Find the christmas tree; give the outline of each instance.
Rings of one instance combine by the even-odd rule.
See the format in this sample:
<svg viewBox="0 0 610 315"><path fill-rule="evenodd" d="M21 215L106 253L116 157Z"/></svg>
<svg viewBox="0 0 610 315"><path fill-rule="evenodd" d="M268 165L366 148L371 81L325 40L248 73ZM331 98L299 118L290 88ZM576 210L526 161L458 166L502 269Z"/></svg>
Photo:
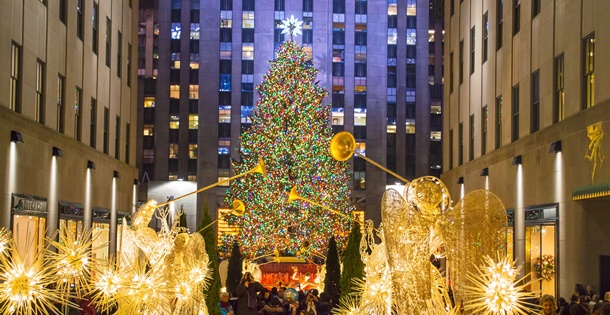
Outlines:
<svg viewBox="0 0 610 315"><path fill-rule="evenodd" d="M330 237L336 235L341 245L344 241L351 224L349 217L344 217L302 200L288 202L288 194L294 186L302 197L340 212L349 216L352 210L349 197L349 188L351 176L348 163L333 160L329 152L332 131L329 120L331 107L321 103L328 92L316 82L317 71L300 45L291 40L284 43L278 50L275 60L270 60L270 67L257 89L260 97L252 118L252 126L241 135L241 162L234 162L235 173L240 174L253 168L261 158L267 166L267 177L250 175L231 182L227 201L228 205L235 199L243 200L247 209L244 216L228 218L230 224L238 225L241 229L237 239L246 258L269 253L276 249L283 255L300 254L305 256L325 251Z"/></svg>
<svg viewBox="0 0 610 315"><path fill-rule="evenodd" d="M203 217L199 226L200 232L205 240L205 245L206 251L209 257L209 267L212 271L212 278L209 286L204 290L206 304L208 309L209 315L220 315L220 311L218 307L220 288L220 277L218 265L217 250L215 232L213 228L208 228L201 231L202 228L208 226L212 221L211 216L210 218L208 204L206 199L203 208ZM181 218L187 216L183 212Z"/></svg>
<svg viewBox="0 0 610 315"><path fill-rule="evenodd" d="M341 291L341 297L346 296L353 292L352 288L353 284L353 279L363 279L364 275L364 267L360 253L360 243L362 238L362 234L360 229L360 225L358 222L354 222L349 238L347 246L343 254L343 259L342 261L344 266L350 266L344 269L341 275L340 285Z"/></svg>

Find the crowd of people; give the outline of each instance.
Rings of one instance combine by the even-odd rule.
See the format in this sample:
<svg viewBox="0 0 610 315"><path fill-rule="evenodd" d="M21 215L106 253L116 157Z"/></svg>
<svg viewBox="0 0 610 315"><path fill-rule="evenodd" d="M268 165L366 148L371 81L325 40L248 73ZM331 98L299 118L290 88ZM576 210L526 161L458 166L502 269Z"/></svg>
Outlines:
<svg viewBox="0 0 610 315"><path fill-rule="evenodd" d="M280 284L279 287L274 287L269 290L256 281L250 273L246 272L243 276L235 292L236 300L229 302L229 293L225 292L221 292L219 306L221 311L221 315L327 315L331 314L332 302L330 296L324 292L320 293L316 289L306 292L299 290L297 292L296 298L285 296L286 288Z"/></svg>
<svg viewBox="0 0 610 315"><path fill-rule="evenodd" d="M610 315L610 292L605 292L603 299L597 294L595 293L589 285L586 290L581 284L576 284L575 288L575 292L571 295L569 304L565 298L560 297L556 300L554 296L547 294L543 295L540 299L540 315Z"/></svg>

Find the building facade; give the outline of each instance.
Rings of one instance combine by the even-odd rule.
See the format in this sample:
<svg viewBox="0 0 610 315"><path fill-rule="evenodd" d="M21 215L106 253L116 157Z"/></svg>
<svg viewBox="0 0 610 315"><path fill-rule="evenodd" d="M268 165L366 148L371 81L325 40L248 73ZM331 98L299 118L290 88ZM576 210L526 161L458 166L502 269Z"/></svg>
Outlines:
<svg viewBox="0 0 610 315"><path fill-rule="evenodd" d="M250 117L258 98L255 88L261 81L276 50L288 37L281 33L281 21L293 16L303 22L303 35L294 39L302 44L318 70L319 84L330 91L325 103L333 104L329 122L335 132L346 130L354 134L359 152L408 179L441 172L442 61L442 1L400 0L322 0L285 1L281 0L153 1L142 1L140 12L139 71L141 79L140 107L142 120L138 132L142 135L141 178L153 181L195 181L202 187L232 176L231 159L238 159L239 138L242 131L251 125ZM353 170L353 200L357 208L365 211L367 217L379 223L381 197L387 184L395 184L397 180L357 157L352 160ZM198 205L208 199L213 218L218 208L224 207L225 186L198 194Z"/></svg>
<svg viewBox="0 0 610 315"><path fill-rule="evenodd" d="M60 226L64 226L76 236L92 228L98 243L111 242L95 253L98 258L112 254L121 243L116 241L121 229L118 224L134 210L135 204L137 170L135 166L135 149L137 117L137 73L131 58L137 54L137 1L47 0L6 1L0 13L0 106L0 133L7 136L0 143L0 163L5 166L0 171L2 194L0 199L3 209L0 215L0 226L12 230L21 255L31 259L45 236L55 236Z"/></svg>
<svg viewBox="0 0 610 315"><path fill-rule="evenodd" d="M542 281L534 285L530 289L568 298L573 293L575 284L592 285L595 291L603 293L610 290L610 238L606 222L610 221L610 214L607 210L610 175L604 152L608 142L603 135L610 121L610 90L606 89L610 80L610 60L604 57L610 54L610 24L606 16L610 3L604 1L478 0L448 0L445 5L446 47L444 57L449 66L445 68L445 117L443 130L446 135L443 179L456 202L475 189L489 189L500 197L507 209L509 220L508 251L536 280L541 277L539 262L553 262L552 273L547 272Z"/></svg>

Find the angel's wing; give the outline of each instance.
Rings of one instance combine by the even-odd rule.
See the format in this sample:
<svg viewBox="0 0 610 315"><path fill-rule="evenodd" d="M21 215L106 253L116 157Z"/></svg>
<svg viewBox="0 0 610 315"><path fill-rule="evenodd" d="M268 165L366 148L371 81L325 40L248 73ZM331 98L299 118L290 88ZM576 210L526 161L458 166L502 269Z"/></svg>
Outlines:
<svg viewBox="0 0 610 315"><path fill-rule="evenodd" d="M205 248L205 241L200 233L194 233L190 235L185 254L186 263L188 264L195 263L200 264L204 266L208 266L209 258Z"/></svg>
<svg viewBox="0 0 610 315"><path fill-rule="evenodd" d="M483 263L483 256L495 257L497 253L506 254L507 217L503 203L496 195L486 190L476 190L469 193L452 209L445 213L445 221L443 225L443 230L446 242L446 247L449 276L453 285L455 301L460 301L463 297L460 288L470 284L466 276L469 271L475 272L477 267Z"/></svg>
<svg viewBox="0 0 610 315"><path fill-rule="evenodd" d="M399 314L419 314L426 306L425 301L430 298L430 286L431 280L429 264L429 258L430 254L429 245L430 223L408 204L396 190L388 189L382 199L382 216L384 227L384 235L386 244L388 260L392 277L394 293L396 300L396 306Z"/></svg>

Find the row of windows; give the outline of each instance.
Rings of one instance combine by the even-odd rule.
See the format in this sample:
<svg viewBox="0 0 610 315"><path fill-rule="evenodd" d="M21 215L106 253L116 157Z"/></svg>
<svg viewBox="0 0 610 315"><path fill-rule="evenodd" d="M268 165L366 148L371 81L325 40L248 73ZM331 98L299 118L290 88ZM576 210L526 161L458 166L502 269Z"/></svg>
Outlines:
<svg viewBox="0 0 610 315"><path fill-rule="evenodd" d="M13 42L11 49L11 64L9 98L10 108L16 112L22 113L22 48ZM46 87L47 74L46 71L46 65L42 60L37 60L35 70L36 71L34 113L34 119L41 124L45 124L46 113L45 112L45 102L47 94ZM56 130L61 133L65 133L65 114L66 110L65 95L65 77L58 73L57 79L56 104ZM75 87L74 112L74 138L79 141L82 141L82 113L83 109L82 90L79 86ZM92 97L90 108L90 146L96 148L97 103L96 99ZM104 129L103 152L108 154L108 143L109 109L105 106L104 113ZM116 118L115 141L115 158L120 159L120 135L121 125L120 118L117 114ZM130 132L126 132L126 137L125 160L129 163ZM126 130L130 131L130 125L128 122Z"/></svg>
<svg viewBox="0 0 610 315"><path fill-rule="evenodd" d="M584 39L583 44L584 59L583 98L582 109L594 106L594 66L593 59L595 55L595 37L592 33ZM554 59L553 90L553 122L564 120L565 100L564 83L565 71L564 55L562 54ZM537 132L540 128L540 70L538 69L531 74L530 99L530 133ZM511 141L514 142L520 138L520 87L518 83L511 90ZM495 109L495 148L499 149L502 144L502 128L503 98L501 94L496 98ZM485 154L487 150L488 109L486 104L482 109L481 125L481 153ZM474 132L475 116L470 115L470 143L469 160L474 159ZM461 121L459 125L458 160L458 166L463 164L463 127ZM452 158L450 154L450 167L453 167ZM452 137L449 145L452 150ZM450 137L454 130L450 129Z"/></svg>

